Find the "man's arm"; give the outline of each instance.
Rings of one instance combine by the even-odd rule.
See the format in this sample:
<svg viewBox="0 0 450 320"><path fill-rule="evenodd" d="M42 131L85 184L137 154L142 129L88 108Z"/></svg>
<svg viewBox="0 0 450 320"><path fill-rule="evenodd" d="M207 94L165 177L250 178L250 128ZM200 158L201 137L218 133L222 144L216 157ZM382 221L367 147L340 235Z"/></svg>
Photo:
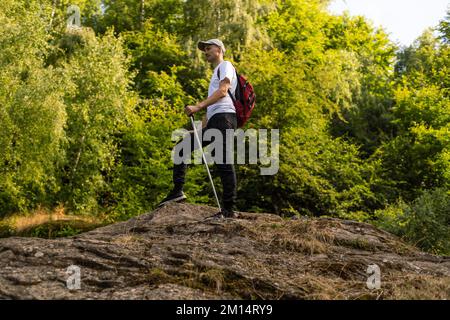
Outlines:
<svg viewBox="0 0 450 320"><path fill-rule="evenodd" d="M191 106L193 105L187 106L185 108L185 113L189 116L204 109L220 100L221 99L227 96L229 90L231 86L230 78L229 80L226 76L219 84L219 89L215 91L212 95L205 100L196 104L197 105Z"/></svg>

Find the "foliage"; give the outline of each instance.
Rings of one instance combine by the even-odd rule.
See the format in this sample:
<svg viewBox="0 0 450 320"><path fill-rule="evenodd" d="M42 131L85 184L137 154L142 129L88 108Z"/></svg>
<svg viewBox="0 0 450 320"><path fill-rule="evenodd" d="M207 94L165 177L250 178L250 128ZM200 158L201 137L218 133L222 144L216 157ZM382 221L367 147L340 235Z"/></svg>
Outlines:
<svg viewBox="0 0 450 320"><path fill-rule="evenodd" d="M12 0L3 1L0 13L0 73L0 150L0 202L1 214L10 211L25 210L39 203L48 204L52 196L60 187L57 180L57 167L64 157L62 145L65 141L64 128L67 116L63 99L64 89L58 84L59 72L54 68L44 68L44 58L49 49L43 21L36 15L29 14L27 10L38 9L34 6L28 9Z"/></svg>
<svg viewBox="0 0 450 320"><path fill-rule="evenodd" d="M109 192L108 181L116 165L117 151L117 145L116 136L127 126L137 99L135 95L128 90L130 83L127 67L128 60L123 53L121 40L108 33L98 40L89 29L75 36L80 37L80 44L76 44L75 52L65 61L57 65L64 70L63 75L67 82L68 89L65 96L66 110L68 117L65 131L67 140L66 151L66 160L63 164L60 178L66 187L61 191L61 197L71 207L77 210L84 210L95 209L99 199L107 197Z"/></svg>
<svg viewBox="0 0 450 320"><path fill-rule="evenodd" d="M426 31L414 44L399 55L400 59L396 67L398 75L394 96L396 103L392 110L392 118L391 122L395 128L396 135L391 140L384 143L377 152L377 157L382 158L384 171L381 175L392 180L396 185L391 201L400 196L406 200L411 201L418 197L424 189L429 190L441 187L450 188L449 174L450 166L448 155L450 148L450 139L449 132L450 118L449 75L450 61L449 57L450 49L447 44L440 44L430 31Z"/></svg>
<svg viewBox="0 0 450 320"><path fill-rule="evenodd" d="M376 212L377 219L376 224L386 230L394 233L415 244L423 250L437 254L446 255L450 255L450 194L446 189L437 189L424 192L422 195L409 204L401 200L385 209Z"/></svg>

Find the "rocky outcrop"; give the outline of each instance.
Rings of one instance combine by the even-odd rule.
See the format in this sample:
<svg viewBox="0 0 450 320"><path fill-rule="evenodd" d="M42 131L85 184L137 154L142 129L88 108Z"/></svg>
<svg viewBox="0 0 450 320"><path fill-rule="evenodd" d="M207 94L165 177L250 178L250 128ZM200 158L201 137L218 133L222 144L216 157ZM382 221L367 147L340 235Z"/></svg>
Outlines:
<svg viewBox="0 0 450 320"><path fill-rule="evenodd" d="M54 239L24 238L15 237L0 239L0 298L7 299L406 299L450 299L450 258L426 254L404 243L397 238L368 224L326 218L312 219L286 219L270 214L240 213L240 219L214 220L206 218L216 212L214 208L189 204L172 204L127 221L107 226L74 237ZM377 268L379 268L379 289L377 285ZM368 270L369 265L377 265Z"/></svg>

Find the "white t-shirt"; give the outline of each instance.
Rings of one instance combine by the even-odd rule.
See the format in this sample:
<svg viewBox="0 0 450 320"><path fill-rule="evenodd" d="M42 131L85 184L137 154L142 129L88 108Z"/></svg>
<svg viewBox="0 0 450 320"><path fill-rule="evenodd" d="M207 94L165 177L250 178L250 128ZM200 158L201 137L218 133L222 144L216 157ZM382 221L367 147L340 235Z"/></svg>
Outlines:
<svg viewBox="0 0 450 320"><path fill-rule="evenodd" d="M225 78L225 77L229 79L231 84L230 89L231 92L234 96L237 85L236 71L231 62L224 60L215 68L211 78L208 93L209 98L213 93L219 89L219 82ZM236 113L235 108L233 102L227 91L227 95L219 100L214 104L207 107L207 120L209 120L214 114L219 113ZM220 68L220 80L218 77L218 68Z"/></svg>

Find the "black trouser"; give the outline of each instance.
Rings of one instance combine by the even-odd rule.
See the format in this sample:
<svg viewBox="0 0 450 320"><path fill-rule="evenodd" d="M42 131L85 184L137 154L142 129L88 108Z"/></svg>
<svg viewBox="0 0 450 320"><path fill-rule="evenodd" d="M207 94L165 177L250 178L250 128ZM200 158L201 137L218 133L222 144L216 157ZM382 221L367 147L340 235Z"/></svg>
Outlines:
<svg viewBox="0 0 450 320"><path fill-rule="evenodd" d="M202 149L214 141L204 141L203 137L207 129L213 128L217 129L222 133L223 141L223 164L216 163L215 165L220 176L223 188L223 193L222 197L223 207L228 210L232 210L236 199L236 175L233 163L226 165L226 158L234 159L234 148L227 148L226 129L237 129L237 121L235 113L219 113L212 116L209 120L206 127L202 131ZM175 189L182 190L185 180L187 164L183 163L182 164L174 165L173 172L173 181ZM193 152L198 145L195 140L194 131L190 132L191 152ZM182 151L179 156L184 157Z"/></svg>

